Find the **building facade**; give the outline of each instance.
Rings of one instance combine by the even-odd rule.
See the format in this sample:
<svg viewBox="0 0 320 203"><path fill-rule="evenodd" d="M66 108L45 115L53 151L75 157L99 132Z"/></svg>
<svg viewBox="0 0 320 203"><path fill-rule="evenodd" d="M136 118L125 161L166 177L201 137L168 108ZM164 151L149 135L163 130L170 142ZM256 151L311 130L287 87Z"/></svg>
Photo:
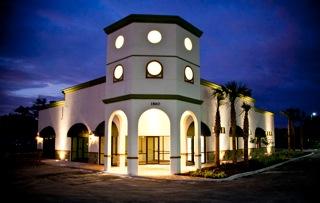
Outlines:
<svg viewBox="0 0 320 203"><path fill-rule="evenodd" d="M203 33L198 29L178 16L136 15L130 15L103 29L107 35L107 49L106 76L67 88L63 90L64 100L52 103L39 112L39 127L38 148L43 150L43 154L48 157L73 161L90 162L104 165L106 171L110 171L113 167L126 168L128 175L138 175L140 165L169 165L170 174L174 174L197 168L214 161L214 142L213 129L216 110L216 98L212 96L212 92L221 86L212 82L200 78L199 39ZM241 97L236 100L237 124L240 131L243 125L243 115L241 105L245 102L253 107L249 112L249 140L255 138L259 132L264 133L268 143L261 146L270 152L274 146L274 120L273 113L256 108L254 99L249 97ZM232 147L230 133L230 108L227 100L220 108L221 116L220 155L221 160L229 160ZM243 140L240 134L237 138L237 147L240 158L243 150ZM258 145L250 142L249 147L251 151Z"/></svg>

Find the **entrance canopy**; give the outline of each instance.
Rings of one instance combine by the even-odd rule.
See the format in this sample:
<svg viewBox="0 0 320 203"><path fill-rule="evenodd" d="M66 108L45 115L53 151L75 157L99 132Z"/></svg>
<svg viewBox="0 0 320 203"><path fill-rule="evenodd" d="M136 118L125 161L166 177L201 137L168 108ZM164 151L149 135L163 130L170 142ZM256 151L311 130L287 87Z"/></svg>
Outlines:
<svg viewBox="0 0 320 203"><path fill-rule="evenodd" d="M165 112L159 109L154 109L154 108L146 111L140 116L138 124L138 135L141 136L170 136L170 122L169 118Z"/></svg>

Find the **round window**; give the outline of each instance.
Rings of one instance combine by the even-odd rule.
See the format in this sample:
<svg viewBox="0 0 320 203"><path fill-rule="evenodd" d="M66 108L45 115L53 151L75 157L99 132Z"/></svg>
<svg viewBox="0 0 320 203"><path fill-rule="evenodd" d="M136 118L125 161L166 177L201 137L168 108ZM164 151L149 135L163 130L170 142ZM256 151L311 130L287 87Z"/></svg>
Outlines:
<svg viewBox="0 0 320 203"><path fill-rule="evenodd" d="M192 43L191 39L187 37L187 38L184 39L184 45L187 50L190 51L192 50Z"/></svg>
<svg viewBox="0 0 320 203"><path fill-rule="evenodd" d="M193 71L191 68L192 67L186 66L185 71L185 77L186 81L193 81L194 76Z"/></svg>
<svg viewBox="0 0 320 203"><path fill-rule="evenodd" d="M162 37L161 33L160 32L156 30L153 30L149 32L147 36L149 42L154 43L159 43L161 41Z"/></svg>
<svg viewBox="0 0 320 203"><path fill-rule="evenodd" d="M123 46L124 42L124 37L121 35L120 35L116 38L115 42L115 46L118 50L119 49Z"/></svg>
<svg viewBox="0 0 320 203"><path fill-rule="evenodd" d="M121 80L123 76L123 66L121 65L117 65L114 70L114 74L112 75L114 75L114 79L117 80Z"/></svg>
<svg viewBox="0 0 320 203"><path fill-rule="evenodd" d="M148 63L147 68L147 78L148 76L151 77L161 77L162 69L162 65L158 62L156 61L152 61Z"/></svg>

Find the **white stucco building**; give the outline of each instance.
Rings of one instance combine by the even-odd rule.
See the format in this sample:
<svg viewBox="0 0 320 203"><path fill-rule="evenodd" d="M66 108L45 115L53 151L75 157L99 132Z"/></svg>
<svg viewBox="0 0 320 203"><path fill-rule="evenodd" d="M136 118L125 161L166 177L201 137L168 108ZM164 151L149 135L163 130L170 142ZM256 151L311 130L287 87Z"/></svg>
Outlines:
<svg viewBox="0 0 320 203"><path fill-rule="evenodd" d="M45 156L64 160L90 162L104 165L106 171L110 171L114 168L121 168L126 170L129 175L138 175L141 165L166 165L171 174L179 173L191 169L196 169L208 163L214 163L214 147L215 139L213 133L216 105L216 100L212 95L213 89L220 87L215 83L205 80L200 77L199 39L202 33L199 29L177 16L130 15L103 29L107 35L107 45L106 76L67 88L63 90L64 100L52 103L47 108L39 111L39 127L38 148L43 150ZM249 139L255 137L256 129L263 129L269 141L268 146L262 145L270 151L274 145L274 118L273 113L256 108L254 98L242 97L236 101L237 125L243 128L243 115L241 107L244 101L253 107L249 112ZM227 160L232 148L231 139L229 135L230 125L230 108L227 101L220 108L221 115L220 156L221 160ZM239 150L243 149L243 140L240 136L236 145ZM255 144L249 142L249 149L256 148Z"/></svg>

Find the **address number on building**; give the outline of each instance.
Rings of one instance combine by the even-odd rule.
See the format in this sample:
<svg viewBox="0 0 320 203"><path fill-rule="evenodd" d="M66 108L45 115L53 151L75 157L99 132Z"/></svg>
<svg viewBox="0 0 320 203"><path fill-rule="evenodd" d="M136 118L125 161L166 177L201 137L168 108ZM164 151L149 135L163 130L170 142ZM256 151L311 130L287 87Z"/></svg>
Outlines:
<svg viewBox="0 0 320 203"><path fill-rule="evenodd" d="M151 106L159 106L160 104L160 102L151 102Z"/></svg>

